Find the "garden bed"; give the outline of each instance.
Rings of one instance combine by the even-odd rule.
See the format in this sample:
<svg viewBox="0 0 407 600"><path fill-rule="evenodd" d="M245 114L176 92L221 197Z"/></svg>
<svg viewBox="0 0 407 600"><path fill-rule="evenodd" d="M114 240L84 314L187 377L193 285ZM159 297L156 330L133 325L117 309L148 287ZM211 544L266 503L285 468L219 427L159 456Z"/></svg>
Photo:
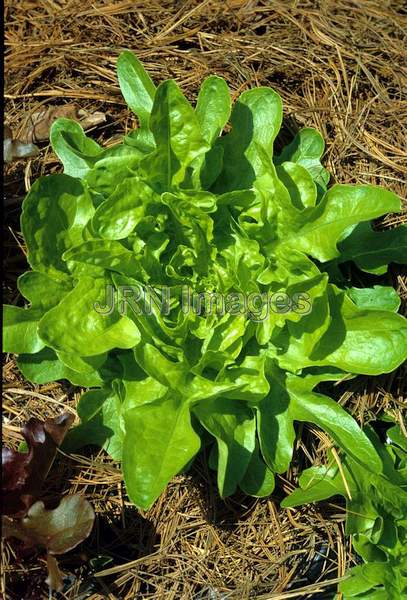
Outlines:
<svg viewBox="0 0 407 600"><path fill-rule="evenodd" d="M317 127L327 142L323 161L337 182L379 184L406 198L405 128L407 124L405 50L401 2L263 2L242 0L191 2L63 2L46 1L38 2L6 2L6 95L5 120L16 138L33 129L30 120L39 110L74 105L92 115L102 113L102 120L87 133L102 145L114 145L117 137L135 126L135 119L125 105L116 79L115 64L121 50L133 49L155 81L173 77L192 102L202 80L212 72L225 78L235 97L247 89L261 85L273 86L284 101L284 127L277 145L288 141L301 126ZM331 441L315 427L302 426L296 445L294 463L269 499L256 500L239 493L224 501L219 498L214 477L203 456L188 475L177 477L149 512L139 513L127 499L119 467L103 453L90 448L80 456L59 454L46 489L49 501L59 493L80 492L93 504L97 516L94 530L86 542L62 557L59 564L66 575L64 592L58 597L76 600L80 598L235 599L333 598L336 582L356 562L344 533L344 504L339 500L292 510L279 508L279 500L296 486L298 472L321 461ZM67 384L30 385L21 377L12 356L6 356L3 369L4 443L15 448L21 440L20 428L29 417L47 418L66 410L74 413L81 391ZM27 267L19 225L20 205L25 192L39 175L60 172L62 167L45 139L37 142L41 155L28 160L19 160L5 167L5 301L13 303L17 300L16 279ZM363 424L384 411L399 419L406 402L401 370L383 377L364 377L332 387L328 392ZM47 598L46 567L43 555L20 556L19 549L8 543L4 546L2 592L7 600ZM395 287L405 302L407 290L401 267L393 266L380 282ZM377 224L379 228L390 228L406 219L404 215L390 215Z"/></svg>

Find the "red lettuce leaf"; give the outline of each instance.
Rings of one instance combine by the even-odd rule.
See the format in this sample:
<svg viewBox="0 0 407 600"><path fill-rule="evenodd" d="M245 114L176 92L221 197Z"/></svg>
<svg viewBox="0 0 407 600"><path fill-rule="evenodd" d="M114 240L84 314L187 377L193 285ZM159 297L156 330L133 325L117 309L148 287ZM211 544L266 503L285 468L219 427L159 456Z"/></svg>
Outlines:
<svg viewBox="0 0 407 600"><path fill-rule="evenodd" d="M54 460L57 451L74 419L73 415L65 413L55 418L42 421L36 418L30 418L21 430L28 447L28 452L24 453L3 447L2 454L3 479L2 484L2 514L14 517L21 517L25 515L30 507L40 495L42 486Z"/></svg>
<svg viewBox="0 0 407 600"><path fill-rule="evenodd" d="M92 507L88 501L79 495L70 495L63 498L57 508L49 510L45 509L43 501L37 501L30 507L25 517L17 519L4 516L2 522L3 531L2 535L6 538L13 537L22 540L27 547L33 546L45 548L51 554L62 554L72 549L89 536L93 526L95 515Z"/></svg>

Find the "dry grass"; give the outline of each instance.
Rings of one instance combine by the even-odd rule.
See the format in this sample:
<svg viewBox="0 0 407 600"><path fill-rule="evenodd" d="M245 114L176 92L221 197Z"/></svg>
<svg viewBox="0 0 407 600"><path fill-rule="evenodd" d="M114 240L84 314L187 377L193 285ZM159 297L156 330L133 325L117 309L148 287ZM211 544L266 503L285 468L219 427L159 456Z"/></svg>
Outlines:
<svg viewBox="0 0 407 600"><path fill-rule="evenodd" d="M134 50L157 82L174 77L191 100L195 98L201 79L213 72L225 77L235 95L256 85L272 85L284 99L285 121L280 142L286 140L302 125L318 127L327 142L325 161L335 181L380 184L393 190L405 199L407 106L406 15L404 2L384 0L184 0L94 0L6 0L5 121L17 135L33 114L44 106L76 102L82 109L105 112L107 121L90 132L95 139L107 145L136 124L121 98L115 75L115 62L122 49ZM336 578L341 577L354 560L343 531L344 509L332 504L286 512L278 507L278 498L294 486L298 470L321 459L329 441L321 432L304 427L298 442L295 463L280 484L274 498L257 501L238 495L224 502L218 498L212 475L208 473L204 457L190 475L176 478L150 512L141 515L127 502L118 466L101 453L79 457L59 455L46 493L81 491L92 501L98 515L97 524L90 540L61 560L62 568L72 577L60 599L213 599L243 599L332 598ZM19 428L29 416L50 417L63 409L74 410L80 392L66 385L33 386L21 380L12 357L6 357L4 368L4 437L7 444L15 446L20 439ZM16 162L5 169L6 218L5 222L6 300L14 302L18 297L14 280L27 267L19 227L19 201L38 175L60 170L60 165L45 142L37 159ZM370 421L383 409L401 419L406 400L401 372L388 376L347 382L330 391L362 422ZM44 582L45 564L41 556L15 560L13 546L6 545L3 554L3 596L9 600L48 598ZM382 280L396 286L405 301L407 289L401 270L394 269ZM406 217L390 215L378 225L389 228ZM99 555L112 557L109 564L91 562Z"/></svg>

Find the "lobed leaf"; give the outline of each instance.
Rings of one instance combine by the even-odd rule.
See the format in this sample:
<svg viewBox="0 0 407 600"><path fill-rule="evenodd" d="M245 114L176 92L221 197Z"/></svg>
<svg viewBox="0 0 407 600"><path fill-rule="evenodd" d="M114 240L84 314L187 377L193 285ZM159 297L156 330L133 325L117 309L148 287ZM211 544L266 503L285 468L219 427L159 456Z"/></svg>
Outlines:
<svg viewBox="0 0 407 600"><path fill-rule="evenodd" d="M3 537L16 537L23 541L26 546L39 546L47 549L50 554L62 554L72 549L88 537L93 527L95 515L90 503L80 495L71 495L63 498L57 508L50 510L46 510L42 501L38 501L31 506L24 518L19 521L3 517Z"/></svg>
<svg viewBox="0 0 407 600"><path fill-rule="evenodd" d="M19 452L8 448L2 447L2 461L3 471L2 488L3 514L14 518L23 516L39 495L45 479L53 463L57 449L61 444L73 420L73 415L65 413L55 418L42 421L36 418L29 419L22 429L22 433L27 446L27 452Z"/></svg>

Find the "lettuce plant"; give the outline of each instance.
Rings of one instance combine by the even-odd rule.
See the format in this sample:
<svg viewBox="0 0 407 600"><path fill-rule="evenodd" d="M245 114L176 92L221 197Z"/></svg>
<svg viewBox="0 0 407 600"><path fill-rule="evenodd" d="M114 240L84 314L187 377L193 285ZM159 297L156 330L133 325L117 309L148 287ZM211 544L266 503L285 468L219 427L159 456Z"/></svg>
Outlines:
<svg viewBox="0 0 407 600"><path fill-rule="evenodd" d="M78 123L61 118L52 126L51 143L65 171L37 179L24 201L21 223L31 270L20 277L17 284L29 307L5 306L4 351L18 353L18 366L25 377L37 384L62 379L91 389L82 395L77 409L82 422L67 438L72 448L96 442L121 462L129 498L141 509L149 508L173 476L188 467L203 445L208 448L222 498L234 493L237 487L258 498L272 493L275 474L286 472L292 458L296 421L312 422L326 431L351 462L373 476L385 475L383 462L375 444L339 404L314 389L321 382L391 372L407 357L407 321L398 313L399 299L392 287L379 286L359 290L341 276L341 263L353 261L359 269L375 275L385 273L389 261L402 262L406 256L406 226L380 233L374 230L369 221L387 213L400 211L400 200L393 192L374 186L337 184L328 188L329 174L320 162L325 146L319 132L306 127L276 156L272 149L282 121L282 99L271 88L261 87L243 92L232 107L228 87L220 77L210 76L203 83L194 109L173 80L164 81L157 88L133 54L125 51L118 60L118 76L124 99L139 119L139 127L125 136L122 144L105 149L86 136ZM225 306L213 306L213 299L225 301ZM194 301L185 303L185 291Z"/></svg>
<svg viewBox="0 0 407 600"><path fill-rule="evenodd" d="M46 550L46 560L48 572L47 582L49 586L51 598L53 590L61 591L63 587L63 576L59 568L55 555L63 554L71 550L88 537L93 527L95 516L91 504L82 496L78 494L64 496L56 508L46 509L41 497L45 481L57 453L74 418L72 414L64 413L55 418L50 418L43 421L32 417L23 425L22 434L24 438L19 451L6 447L2 447L2 537L19 539L24 551L28 549Z"/></svg>
<svg viewBox="0 0 407 600"><path fill-rule="evenodd" d="M368 426L365 431L382 460L382 468L378 473L369 472L359 463L349 456L342 456L342 474L332 455L328 464L306 469L300 477L300 488L283 500L282 505L288 507L325 499L337 495L345 496L347 509L346 524L346 533L353 536L353 549L362 557L363 563L353 568L348 578L341 582L340 589L345 599L364 600L398 600L407 596L407 439L398 425L393 425L387 432L386 442L382 444L372 428Z"/></svg>

